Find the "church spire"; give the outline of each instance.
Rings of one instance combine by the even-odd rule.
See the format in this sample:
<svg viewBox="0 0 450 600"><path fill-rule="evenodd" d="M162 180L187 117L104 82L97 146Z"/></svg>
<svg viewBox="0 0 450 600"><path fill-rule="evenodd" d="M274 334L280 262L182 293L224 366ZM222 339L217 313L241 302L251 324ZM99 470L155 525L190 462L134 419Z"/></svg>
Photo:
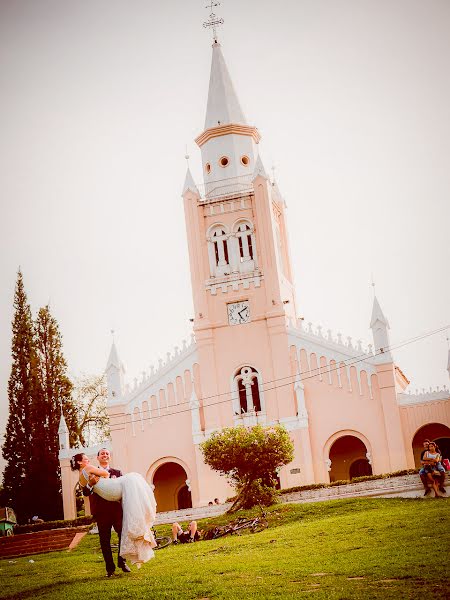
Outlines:
<svg viewBox="0 0 450 600"><path fill-rule="evenodd" d="M370 327L373 328L377 321L378 321L389 329L389 324L375 295L374 297L373 306Z"/></svg>
<svg viewBox="0 0 450 600"><path fill-rule="evenodd" d="M374 298L370 328L372 329L374 344L376 359L378 363L386 363L394 362L390 351L390 342L388 330L390 329L389 323L385 316L375 295Z"/></svg>
<svg viewBox="0 0 450 600"><path fill-rule="evenodd" d="M256 127L248 125L239 101L223 56L220 44L215 40L212 46L212 57L205 125L204 131L194 140L201 149L205 185L208 194L211 190L210 184L222 180L245 176L250 180L258 154L257 145L260 139L260 135Z"/></svg>
<svg viewBox="0 0 450 600"><path fill-rule="evenodd" d="M59 442L59 450L66 450L70 449L69 436L69 432L63 413L61 405L61 414L58 432Z"/></svg>
<svg viewBox="0 0 450 600"><path fill-rule="evenodd" d="M213 50L210 77L207 107L205 122L205 130L214 127L231 124L237 124L246 125L247 123L241 107L225 61L222 53L220 44L216 41L212 45Z"/></svg>
<svg viewBox="0 0 450 600"><path fill-rule="evenodd" d="M108 395L108 404L115 403L120 403L123 394L124 386L123 378L124 368L120 361L114 339L113 340L107 364L105 371L106 371Z"/></svg>
<svg viewBox="0 0 450 600"><path fill-rule="evenodd" d="M190 170L188 166L187 170L184 185L183 184L182 197L188 191L190 191L195 194L199 195L199 193L196 185L194 181Z"/></svg>
<svg viewBox="0 0 450 600"><path fill-rule="evenodd" d="M119 358L117 350L114 339L113 340L108 360L106 368L106 371L108 371L110 367L114 367L118 369L121 367Z"/></svg>

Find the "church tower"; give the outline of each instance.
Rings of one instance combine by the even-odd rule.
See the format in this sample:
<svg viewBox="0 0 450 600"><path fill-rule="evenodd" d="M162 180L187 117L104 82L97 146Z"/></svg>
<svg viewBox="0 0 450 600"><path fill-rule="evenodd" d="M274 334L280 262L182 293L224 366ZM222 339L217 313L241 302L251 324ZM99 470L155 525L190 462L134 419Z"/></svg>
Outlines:
<svg viewBox="0 0 450 600"><path fill-rule="evenodd" d="M205 129L195 140L201 151L204 183L196 186L188 169L183 193L194 305L194 328L199 358L202 395L200 411L205 434L225 426L283 423L293 432L297 423L304 422L298 415L294 386L284 384L292 378L287 329L289 319L296 319L296 304L286 225L286 205L276 186L267 175L258 151L260 135L256 127L247 123L219 44L214 38L205 125Z"/></svg>

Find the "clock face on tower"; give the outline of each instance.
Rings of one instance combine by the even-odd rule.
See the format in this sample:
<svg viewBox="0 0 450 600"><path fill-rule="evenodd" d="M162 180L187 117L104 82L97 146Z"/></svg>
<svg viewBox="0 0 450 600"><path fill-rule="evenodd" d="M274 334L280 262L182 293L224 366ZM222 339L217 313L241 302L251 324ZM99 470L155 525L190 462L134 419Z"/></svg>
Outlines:
<svg viewBox="0 0 450 600"><path fill-rule="evenodd" d="M244 300L246 301L242 301L228 304L227 306L229 325L237 325L250 322L250 311L249 300Z"/></svg>

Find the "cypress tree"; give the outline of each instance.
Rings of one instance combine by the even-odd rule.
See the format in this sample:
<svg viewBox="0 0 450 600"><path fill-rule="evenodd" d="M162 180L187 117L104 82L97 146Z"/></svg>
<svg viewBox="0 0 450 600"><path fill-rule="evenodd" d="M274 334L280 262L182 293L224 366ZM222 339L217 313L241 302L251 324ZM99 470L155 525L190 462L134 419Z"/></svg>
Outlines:
<svg viewBox="0 0 450 600"><path fill-rule="evenodd" d="M51 314L48 306L40 309L35 322L35 331L38 386L39 392L33 405L33 417L34 429L33 434L35 445L33 455L33 467L30 475L34 489L40 490L34 504L36 513L46 520L62 518L62 503L60 470L58 457L59 449L58 429L62 409L65 416L69 431L73 431L72 422L75 417L71 400L72 384L67 375L67 364L63 356L61 336L57 322Z"/></svg>
<svg viewBox="0 0 450 600"><path fill-rule="evenodd" d="M36 355L33 336L33 323L30 309L24 287L22 274L19 268L17 279L14 300L14 315L12 325L12 365L8 385L9 413L4 444L2 451L6 464L3 476L3 498L6 504L13 507L17 513L19 520L24 521L30 517L33 510L32 503L36 492L33 493L30 475L34 445L33 436L32 407L39 386L36 369Z"/></svg>

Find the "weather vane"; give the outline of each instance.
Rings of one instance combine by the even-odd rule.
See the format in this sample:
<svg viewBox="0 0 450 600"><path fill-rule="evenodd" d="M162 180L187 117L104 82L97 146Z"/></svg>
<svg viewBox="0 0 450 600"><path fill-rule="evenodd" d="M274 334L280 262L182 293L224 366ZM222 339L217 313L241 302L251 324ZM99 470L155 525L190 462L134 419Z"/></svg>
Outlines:
<svg viewBox="0 0 450 600"><path fill-rule="evenodd" d="M217 39L216 26L222 25L224 22L223 18L217 18L216 14L213 11L214 7L220 6L220 2L214 1L215 0L210 0L210 4L205 6L205 8L209 8L211 11L208 21L204 22L203 25L204 28L212 28L213 38L214 42L217 43Z"/></svg>

